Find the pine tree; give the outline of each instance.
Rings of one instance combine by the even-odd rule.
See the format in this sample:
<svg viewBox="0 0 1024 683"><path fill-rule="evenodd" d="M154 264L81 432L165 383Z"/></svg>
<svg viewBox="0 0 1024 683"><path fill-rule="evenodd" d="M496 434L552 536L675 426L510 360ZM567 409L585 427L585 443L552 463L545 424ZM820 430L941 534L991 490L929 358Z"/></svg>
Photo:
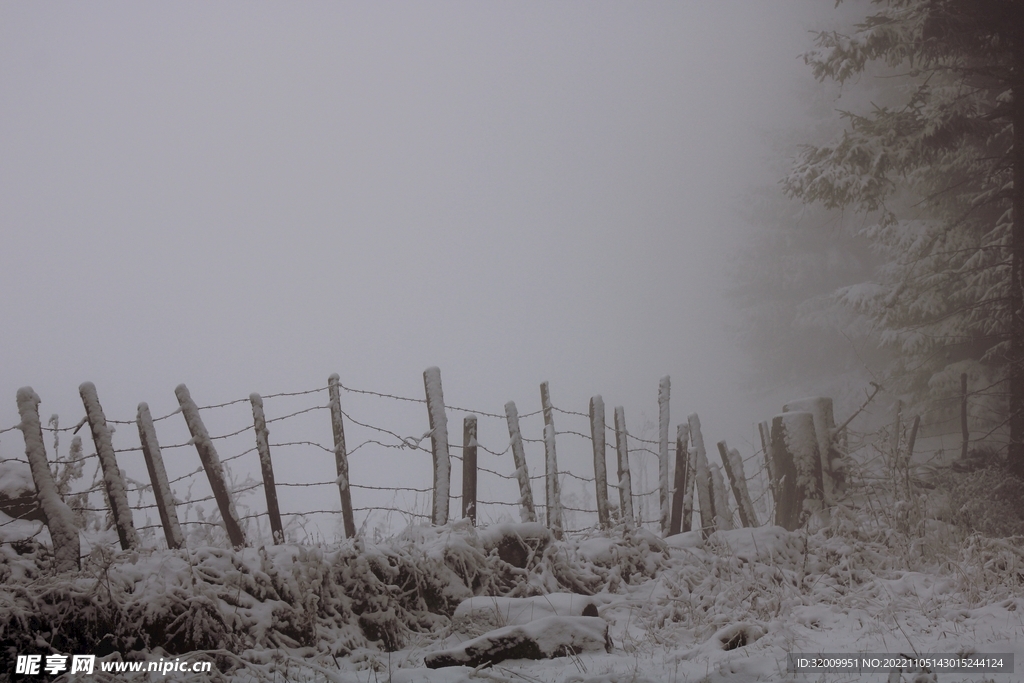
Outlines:
<svg viewBox="0 0 1024 683"><path fill-rule="evenodd" d="M874 0L872 11L847 35L831 31L817 34L815 47L803 56L819 81L849 82L884 68L893 99L865 113L842 112L846 126L841 138L829 145L805 147L783 185L790 196L830 208L849 207L875 219L865 233L885 263L872 280L837 291L834 301L867 317L886 344L899 352L889 374L893 387L922 399L939 394L963 371L971 372L978 394L990 396L1009 432L1008 463L1012 471L1024 475L1024 0Z"/></svg>
<svg viewBox="0 0 1024 683"><path fill-rule="evenodd" d="M842 394L849 381L855 384L854 401L861 402L860 388L873 376L865 376L864 367L869 371L884 361L859 314L836 305L832 295L835 290L870 277L875 261L866 241L839 212L805 205L781 196L777 187L747 192L748 223L756 227L741 249L731 274L732 294L742 313L742 323L735 328L736 337L753 361L749 384L757 391L783 392L789 397L824 391L843 402ZM779 153L793 152L791 147Z"/></svg>

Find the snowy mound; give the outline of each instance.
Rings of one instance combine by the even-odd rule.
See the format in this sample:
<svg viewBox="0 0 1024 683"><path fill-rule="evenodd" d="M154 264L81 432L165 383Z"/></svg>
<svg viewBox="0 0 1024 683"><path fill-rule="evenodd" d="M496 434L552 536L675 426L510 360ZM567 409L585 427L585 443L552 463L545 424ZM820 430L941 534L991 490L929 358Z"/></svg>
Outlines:
<svg viewBox="0 0 1024 683"><path fill-rule="evenodd" d="M425 659L426 667L433 668L460 666L476 667L487 663L494 664L510 658L541 659L578 654L589 651L610 651L612 646L607 622L598 617L575 617L549 616L524 624L513 625L491 631L457 647L429 654Z"/></svg>
<svg viewBox="0 0 1024 683"><path fill-rule="evenodd" d="M552 593L528 598L515 598L496 596L474 597L460 603L452 617L452 629L457 632L470 635L478 635L490 630L507 626L524 624L550 616L583 616L594 617L598 616L597 605L593 598L570 593Z"/></svg>

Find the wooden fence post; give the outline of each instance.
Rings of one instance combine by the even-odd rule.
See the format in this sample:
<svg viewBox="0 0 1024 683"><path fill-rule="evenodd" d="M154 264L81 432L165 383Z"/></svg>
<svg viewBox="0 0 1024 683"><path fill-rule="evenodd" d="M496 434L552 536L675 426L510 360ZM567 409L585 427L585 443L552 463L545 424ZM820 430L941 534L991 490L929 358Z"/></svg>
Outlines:
<svg viewBox="0 0 1024 683"><path fill-rule="evenodd" d="M695 450L694 459L695 484L701 518L701 529L703 538L707 539L716 527L716 518L711 477L698 415L694 413L688 416L688 422L691 441Z"/></svg>
<svg viewBox="0 0 1024 683"><path fill-rule="evenodd" d="M914 452L917 436L920 425L920 415L915 415L910 434L908 438L907 453L905 460L904 478L905 495L909 501L912 494L910 480L910 473L912 465L912 459Z"/></svg>
<svg viewBox="0 0 1024 683"><path fill-rule="evenodd" d="M670 420L670 376L666 376L660 379L658 400L659 408L659 484L661 513L660 514L660 527L663 535L668 535L669 531L671 508L671 502L669 488L669 462L668 447Z"/></svg>
<svg viewBox="0 0 1024 683"><path fill-rule="evenodd" d="M742 526L747 527L757 527L758 523L751 498L747 487L742 458L736 449L729 449L724 439L717 444L724 468L736 501Z"/></svg>
<svg viewBox="0 0 1024 683"><path fill-rule="evenodd" d="M960 412L962 436L961 460L966 460L968 456L969 444L968 415L968 390L967 392L968 382L967 373L962 373L960 378L961 382L961 408Z"/></svg>
<svg viewBox="0 0 1024 683"><path fill-rule="evenodd" d="M692 444L692 438L690 438L689 423L684 423L686 434L690 442L687 446L686 451L686 479L684 486L682 532L688 532L692 530L692 519L695 500L696 468L696 449Z"/></svg>
<svg viewBox="0 0 1024 683"><path fill-rule="evenodd" d="M820 459L812 414L808 412L798 411L783 413L774 417L772 424L772 448L775 471L778 478L775 485L776 497L776 524L792 531L804 525L813 513L822 508Z"/></svg>
<svg viewBox="0 0 1024 683"><path fill-rule="evenodd" d="M899 484L898 479L898 474L900 463L900 440L902 429L902 400L897 398L894 409L894 421L891 433L892 470L891 474L893 482L893 501L897 500Z"/></svg>
<svg viewBox="0 0 1024 683"><path fill-rule="evenodd" d="M775 505L776 498L775 483L777 480L774 469L774 462L771 447L771 431L768 421L763 421L758 424L759 435L765 460L765 465L768 476L768 487L771 494L772 504L772 508L765 507L772 513Z"/></svg>
<svg viewBox="0 0 1024 683"><path fill-rule="evenodd" d="M432 521L434 525L442 525L447 523L449 515L450 475L451 466L447 428L447 420L444 403L440 371L439 367L433 366L424 371L423 376L428 410L433 464L433 508Z"/></svg>
<svg viewBox="0 0 1024 683"><path fill-rule="evenodd" d="M239 549L245 546L245 536L225 482L223 467L212 441L199 413L198 408L184 384L179 384L174 391L210 484L232 546Z"/></svg>
<svg viewBox="0 0 1024 683"><path fill-rule="evenodd" d="M19 427L23 435L27 457L36 489L38 500L44 514L53 544L54 568L60 572L80 569L80 542L78 526L72 511L60 497L47 461L38 408L40 399L31 387L22 387L17 392L16 399L21 421Z"/></svg>
<svg viewBox="0 0 1024 683"><path fill-rule="evenodd" d="M729 530L734 529L732 513L728 501L728 493L724 483L724 479L720 468L717 463L709 462L708 466L710 474L712 496L714 501L713 505L715 513L715 527L719 530Z"/></svg>
<svg viewBox="0 0 1024 683"><path fill-rule="evenodd" d="M254 392L250 396L254 422L254 429L268 509L268 515L274 544L284 544L283 528L281 519L269 444L269 433L266 422L262 399L260 395Z"/></svg>
<svg viewBox="0 0 1024 683"><path fill-rule="evenodd" d="M138 406L136 419L142 449L153 490L168 549L178 549L184 545L184 540L162 457L152 417L147 403L141 402Z"/></svg>
<svg viewBox="0 0 1024 683"><path fill-rule="evenodd" d="M343 519L344 531L347 538L353 538L356 534L352 504L348 461L340 398L340 376L335 373L330 375L328 382L329 398L337 475Z"/></svg>
<svg viewBox="0 0 1024 683"><path fill-rule="evenodd" d="M563 534L562 514L555 443L556 432L553 422L553 409L550 397L549 384L546 380L540 384L540 389L544 424L546 503L547 525L556 539L561 539Z"/></svg>
<svg viewBox="0 0 1024 683"><path fill-rule="evenodd" d="M813 416L814 430L817 439L821 473L822 499L827 507L834 504L839 481L840 453L834 446L835 426L832 398L823 397L812 397L786 403L782 412L810 412ZM898 447L899 419L897 410L897 425L893 432L897 435L894 445L894 455Z"/></svg>
<svg viewBox="0 0 1024 683"><path fill-rule="evenodd" d="M682 526L684 499L686 495L688 479L692 481L692 473L688 473L688 451L689 431L687 423L677 424L676 451L671 518L670 520L669 535L675 535L680 533Z"/></svg>
<svg viewBox="0 0 1024 683"><path fill-rule="evenodd" d="M628 453L627 433L623 406L616 406L614 410L614 425L616 437L616 446L618 470L618 485L620 501L620 510L621 516L628 528L633 528L635 524L631 486L631 475L629 466Z"/></svg>
<svg viewBox="0 0 1024 683"><path fill-rule="evenodd" d="M522 522L536 522L536 515L521 433L517 408L513 400L505 403L505 410L510 438L510 443L516 468L515 473L520 487L520 510Z"/></svg>
<svg viewBox="0 0 1024 683"><path fill-rule="evenodd" d="M605 529L609 528L610 524L608 500L606 453L606 432L605 408L601 395L595 395L590 399L589 412L593 451L597 509L600 528Z"/></svg>
<svg viewBox="0 0 1024 683"><path fill-rule="evenodd" d="M85 382L80 385L79 389L103 474L103 480L114 522L122 550L138 548L139 540L133 522L132 513L128 500L124 482L118 466L112 444L111 431L107 424L94 384L90 382Z"/></svg>
<svg viewBox="0 0 1024 683"><path fill-rule="evenodd" d="M474 526L477 520L477 445L478 421L476 415L469 414L464 419L463 442L462 510L462 517L470 519Z"/></svg>

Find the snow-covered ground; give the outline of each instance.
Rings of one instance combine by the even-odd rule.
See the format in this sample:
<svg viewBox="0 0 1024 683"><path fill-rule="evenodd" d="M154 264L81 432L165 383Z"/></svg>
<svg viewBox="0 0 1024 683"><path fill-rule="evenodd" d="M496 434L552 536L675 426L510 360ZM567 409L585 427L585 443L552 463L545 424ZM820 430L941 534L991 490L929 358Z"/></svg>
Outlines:
<svg viewBox="0 0 1024 683"><path fill-rule="evenodd" d="M187 674L187 679L375 682L504 681L623 683L630 681L1018 681L1024 656L1024 545L1021 538L998 539L969 534L938 520L923 520L915 534L882 528L865 511L839 506L820 529L794 532L771 526L717 532L704 541L696 531L661 540L646 530L618 530L560 542L550 539L540 525L509 524L476 530L463 519L438 528L414 527L376 545L362 538L322 547L287 545L231 550L208 547L177 551L115 552L96 546L78 574L51 575L46 551L36 546L0 544L0 638L5 666L13 666L13 655L29 653L102 654L102 660L213 659L214 674ZM610 630L612 648L545 660L508 660L486 668L426 668L424 657L473 636L453 631L451 616L459 603L475 595L531 596L557 592L589 593ZM787 653L859 653L907 654L1015 653L1018 674L939 673L935 678L913 674L787 673ZM116 673L109 680L156 680L177 675ZM502 539L521 537L518 554L502 547Z"/></svg>

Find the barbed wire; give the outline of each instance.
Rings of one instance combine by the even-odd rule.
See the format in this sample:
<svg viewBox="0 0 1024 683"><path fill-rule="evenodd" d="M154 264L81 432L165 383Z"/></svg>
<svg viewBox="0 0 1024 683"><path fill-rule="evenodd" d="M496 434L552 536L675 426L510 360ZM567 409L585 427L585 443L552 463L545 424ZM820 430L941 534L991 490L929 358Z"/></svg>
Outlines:
<svg viewBox="0 0 1024 683"><path fill-rule="evenodd" d="M222 408L251 401L249 397L245 397L228 401L223 403L201 406L197 406L198 410L209 410Z"/></svg>
<svg viewBox="0 0 1024 683"><path fill-rule="evenodd" d="M341 411L343 416L356 425L390 435L410 449L421 450L425 452L429 452L418 443L428 436L429 432L418 438L412 437L402 437L393 431L383 428L367 424L354 419L345 411Z"/></svg>
<svg viewBox="0 0 1024 683"><path fill-rule="evenodd" d="M309 412L320 410L329 409L330 405L322 405L318 406L315 406L294 412L290 414L265 420L267 425L275 422L284 420Z"/></svg>
<svg viewBox="0 0 1024 683"><path fill-rule="evenodd" d="M581 412L563 409L556 406L552 405L552 410L555 412L567 415L570 415L582 417L590 421L590 415Z"/></svg>
<svg viewBox="0 0 1024 683"><path fill-rule="evenodd" d="M329 390L329 386L325 385L317 388L303 391L289 392L280 392L263 396L260 397L265 400L282 397L289 397L307 395L327 391Z"/></svg>
<svg viewBox="0 0 1024 683"><path fill-rule="evenodd" d="M289 442L269 443L268 446L272 448L279 448L304 445L318 448L332 455L335 453L334 448L328 448L317 442L309 441L291 441ZM359 446L348 453L350 454L359 448ZM360 444L361 447L364 444Z"/></svg>
<svg viewBox="0 0 1024 683"><path fill-rule="evenodd" d="M346 453L350 456L367 446L374 445L389 449L431 451L420 443L430 435L429 431L420 436L402 436L395 431L353 418L347 411L341 414L353 425L386 435L396 443L367 438ZM963 439L963 432L948 429L955 416L939 406L920 411L919 439ZM998 432L1006 428L1008 421L978 403L971 405L969 443L987 443ZM755 482L758 490L752 502L760 504L767 501L773 489L762 481L767 474L765 448L755 448L752 453L741 459L744 464L757 460L753 473L744 477L748 484ZM847 427L846 433L852 449L872 445L880 453L866 462L884 462L883 448L892 428L891 423L875 432L862 432ZM612 438L624 436L632 446L626 449L628 453L661 456L651 446L661 446L660 441L636 437L628 431L617 433L612 425L606 424L606 449L615 449ZM350 483L350 489L399 493L431 494L434 489L396 486L378 486ZM125 492L139 494L139 503L128 506L133 510L148 511L158 505L144 502L143 496L152 493L152 485L134 482ZM387 399L425 404L426 400L341 386L346 392L369 395ZM298 440L269 444L273 448L308 446L332 455L335 450L315 441ZM466 413L497 420L507 420L505 415L446 404L445 410ZM306 413L330 409L330 405L315 405L269 419L267 423L285 421ZM360 512L385 511L426 519L430 516L396 508L367 506L353 509ZM313 487L336 486L336 481L316 482L278 482L280 487ZM309 390L266 395L264 399L310 395L325 391L328 386ZM988 391L1005 380L968 392L966 397L999 396L1003 393ZM56 457L49 462L58 465L67 465L98 457L95 452L72 459ZM506 481L518 481L515 473L508 475L487 467L478 466L476 470ZM593 436L573 429L556 430L555 436L573 436L593 443ZM75 426L41 428L50 435L79 430L86 422L84 418ZM592 485L596 478L577 475L568 469L558 473L565 478ZM520 507L520 502L477 500L479 506ZM203 406L199 410L212 410L248 402L248 397L218 404ZM233 432L211 437L215 441L248 433L254 427L249 424ZM511 442L499 453L477 442L475 448L496 457L502 457L511 450ZM241 495L264 485L259 481L230 490L231 495ZM552 410L562 415L590 419L589 414L552 406ZM212 494L183 502L175 500L175 506L188 506L216 499ZM562 504L563 510L575 513L596 515L598 511ZM656 489L632 494L633 498L643 502L661 491ZM88 496L105 488L101 482L83 491L71 493L77 496ZM340 514L336 509L281 514L292 516L319 514ZM203 473L201 466L170 481L177 483ZM905 436L914 413L906 409L900 429ZM932 400L944 404L964 399L963 393ZM256 451L255 446L220 461L227 463ZM195 446L194 438L184 443L161 446L163 450ZM113 449L118 454L142 451L141 445ZM26 458L0 456L0 462L29 463ZM106 507L76 507L79 511L106 512ZM521 420L541 415L542 409L518 416ZM267 512L254 512L239 519L250 519L266 516ZM544 444L544 438L524 438L523 443ZM108 419L109 424L133 425L138 422ZM543 473L528 477L531 483L547 479ZM153 421L165 420L181 412L179 408ZM462 452L468 445L449 444L449 449ZM22 429L19 424L0 430L0 434ZM667 445L670 453L675 453L677 444L670 438ZM218 526L217 522L189 522L182 523ZM461 463L462 456L450 452L451 459ZM609 491L617 490L615 482L608 482ZM449 494L450 501L461 500L460 496ZM545 505L537 504L535 509L546 510ZM978 435L979 426L988 429ZM154 524L144 528L161 528Z"/></svg>
<svg viewBox="0 0 1024 683"><path fill-rule="evenodd" d="M246 432L254 429L254 425L250 424L247 426L230 433L214 436L209 436L210 440L220 440L232 437Z"/></svg>
<svg viewBox="0 0 1024 683"><path fill-rule="evenodd" d="M378 392L370 390L355 389L347 386L339 382L338 384L341 389L347 392L360 394L369 395L401 401L425 404L427 400L423 399L405 397L392 394Z"/></svg>

